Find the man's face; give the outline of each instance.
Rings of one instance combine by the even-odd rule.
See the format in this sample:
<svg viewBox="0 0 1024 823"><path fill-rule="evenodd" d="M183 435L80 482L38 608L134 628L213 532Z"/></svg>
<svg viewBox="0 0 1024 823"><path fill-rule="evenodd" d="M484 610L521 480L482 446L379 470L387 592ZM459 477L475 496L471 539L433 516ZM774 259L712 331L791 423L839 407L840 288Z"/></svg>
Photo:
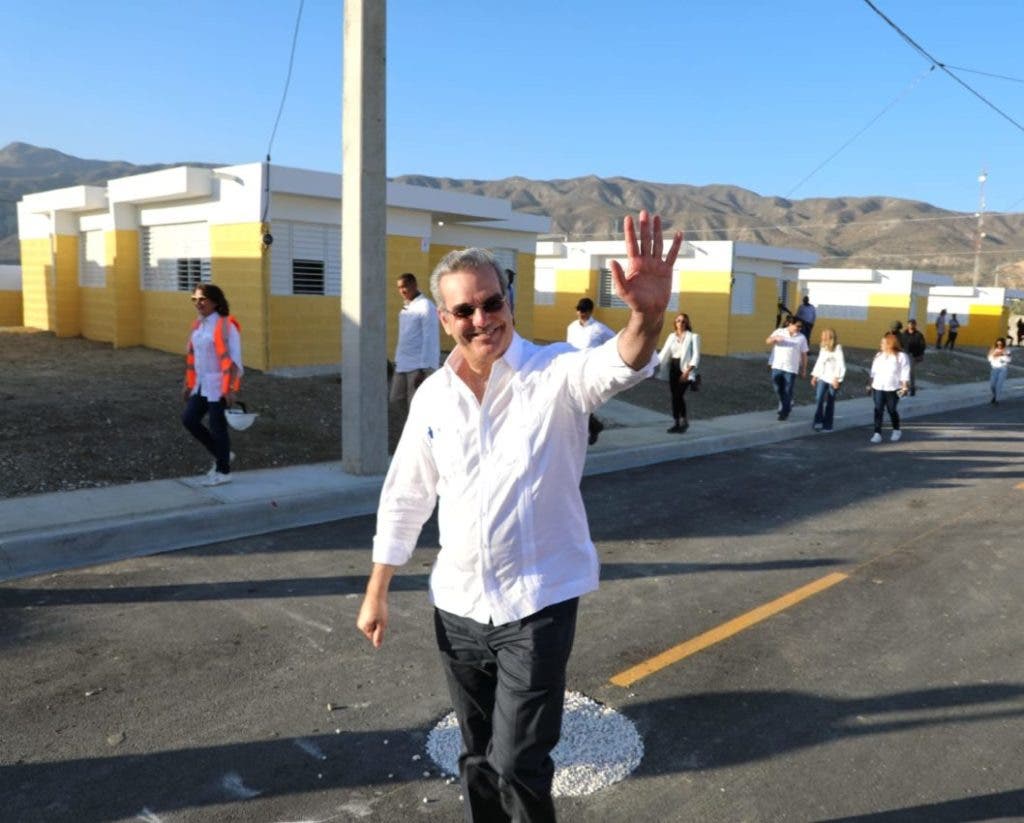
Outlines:
<svg viewBox="0 0 1024 823"><path fill-rule="evenodd" d="M588 322L591 316L591 312L581 309L577 309L578 320L582 325Z"/></svg>
<svg viewBox="0 0 1024 823"><path fill-rule="evenodd" d="M802 323L798 322L793 323L789 324L788 329L790 336L794 336L800 333L802 328Z"/></svg>
<svg viewBox="0 0 1024 823"><path fill-rule="evenodd" d="M916 332L917 328L916 323L910 320L907 325L907 331L911 333Z"/></svg>
<svg viewBox="0 0 1024 823"><path fill-rule="evenodd" d="M442 326L455 340L458 348L475 371L484 372L505 353L512 341L513 331L512 317L507 300L503 300L497 273L488 268L481 271L468 270L449 273L440 279L439 289L445 309L438 309ZM489 302L494 304L496 310L488 312L482 307ZM468 308L472 310L468 317L458 317Z"/></svg>
<svg viewBox="0 0 1024 823"><path fill-rule="evenodd" d="M397 288L404 301L407 302L411 301L416 296L417 292L416 287L404 280L399 280L397 283Z"/></svg>

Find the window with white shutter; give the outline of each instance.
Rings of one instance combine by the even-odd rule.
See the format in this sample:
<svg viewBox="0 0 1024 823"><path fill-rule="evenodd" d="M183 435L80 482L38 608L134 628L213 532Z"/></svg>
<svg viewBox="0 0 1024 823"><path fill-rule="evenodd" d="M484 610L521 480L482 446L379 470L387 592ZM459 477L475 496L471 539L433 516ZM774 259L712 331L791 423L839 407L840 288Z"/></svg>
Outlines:
<svg viewBox="0 0 1024 823"><path fill-rule="evenodd" d="M143 227L141 231L141 259L142 289L150 291L193 291L197 284L211 282L211 269L209 231L207 223L189 223L172 225Z"/></svg>
<svg viewBox="0 0 1024 823"><path fill-rule="evenodd" d="M271 230L274 240L271 250L271 293L279 295L317 295L340 296L341 282L340 249L341 235L339 226L288 221L274 221Z"/></svg>
<svg viewBox="0 0 1024 823"><path fill-rule="evenodd" d="M79 276L78 281L80 286L100 288L105 287L105 249L104 232L99 229L80 232L79 245Z"/></svg>

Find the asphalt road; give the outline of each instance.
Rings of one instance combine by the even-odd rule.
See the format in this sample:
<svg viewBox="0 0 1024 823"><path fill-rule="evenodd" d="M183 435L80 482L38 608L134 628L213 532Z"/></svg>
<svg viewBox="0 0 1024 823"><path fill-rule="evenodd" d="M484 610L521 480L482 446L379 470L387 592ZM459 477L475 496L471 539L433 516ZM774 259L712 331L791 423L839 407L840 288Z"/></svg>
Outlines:
<svg viewBox="0 0 1024 823"><path fill-rule="evenodd" d="M645 743L644 759L629 779L589 796L557 800L561 821L899 821L1024 820L1024 654L1022 650L1024 559L1020 512L1024 499L1024 406L1017 402L911 421L901 443L870 446L862 429L584 480L585 498L604 569L601 590L583 600L569 686L616 708L634 721ZM368 566L371 517L0 585L0 821L229 821L460 820L458 789L441 778L424 751L427 732L449 707L434 649L425 581L434 552L421 548L393 583L391 631L377 653L353 629ZM736 632L622 687L610 679L727 623ZM839 582L756 623L751 611L837 573ZM420 544L437 545L432 526Z"/></svg>

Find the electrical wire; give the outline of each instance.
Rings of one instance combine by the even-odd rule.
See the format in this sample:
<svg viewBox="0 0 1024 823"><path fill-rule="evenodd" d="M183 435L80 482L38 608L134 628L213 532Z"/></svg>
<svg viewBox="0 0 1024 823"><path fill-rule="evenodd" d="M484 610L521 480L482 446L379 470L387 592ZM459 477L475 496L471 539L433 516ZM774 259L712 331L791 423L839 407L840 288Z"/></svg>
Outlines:
<svg viewBox="0 0 1024 823"><path fill-rule="evenodd" d="M950 67L933 56L888 17L870 0L862 0L867 5L891 27L895 30L904 41L931 63L942 70L966 90L980 100L1021 131L1024 132L1024 126L998 107L984 96L951 71Z"/></svg>
<svg viewBox="0 0 1024 823"><path fill-rule="evenodd" d="M304 4L304 0L300 0L297 12L291 47L286 78L281 99L268 144L267 155L267 162L269 163L273 144L286 101L293 69L297 41L302 13Z"/></svg>
<svg viewBox="0 0 1024 823"><path fill-rule="evenodd" d="M947 64L948 68L989 77L1005 80L1018 83L1024 83L1024 79L1000 74L951 65Z"/></svg>
<svg viewBox="0 0 1024 823"><path fill-rule="evenodd" d="M858 138L891 109L905 98L936 66L933 64L925 71L912 80L910 84L864 126L846 141L787 192L784 196L787 199Z"/></svg>

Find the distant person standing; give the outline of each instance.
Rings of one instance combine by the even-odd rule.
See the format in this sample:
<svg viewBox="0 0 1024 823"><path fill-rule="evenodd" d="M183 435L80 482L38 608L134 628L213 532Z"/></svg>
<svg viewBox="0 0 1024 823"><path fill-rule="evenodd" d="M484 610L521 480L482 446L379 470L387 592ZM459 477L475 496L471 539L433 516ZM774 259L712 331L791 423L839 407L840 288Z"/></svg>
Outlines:
<svg viewBox="0 0 1024 823"><path fill-rule="evenodd" d="M514 318L515 310L515 292L514 281L516 277L516 272L510 268L506 268L505 271L508 283L508 297L510 310L512 311Z"/></svg>
<svg viewBox="0 0 1024 823"><path fill-rule="evenodd" d="M870 372L870 384L874 405L874 432L869 442L876 444L882 441L882 428L884 412L888 412L892 428L891 440L895 442L901 439L900 419L897 409L899 398L907 392L910 376L910 366L908 357L901 351L899 338L891 332L884 335L880 342L879 352L875 355Z"/></svg>
<svg viewBox="0 0 1024 823"><path fill-rule="evenodd" d="M773 346L770 357L771 378L773 386L779 399L778 421L786 421L791 411L797 374L806 377L809 346L806 338L802 332L802 321L795 317L789 316L785 319L786 325L773 332L766 340L766 345Z"/></svg>
<svg viewBox="0 0 1024 823"><path fill-rule="evenodd" d="M1024 318L1019 318L1016 322L1016 338L1018 347L1024 345Z"/></svg>
<svg viewBox="0 0 1024 823"><path fill-rule="evenodd" d="M801 305L797 308L796 317L802 321L802 332L808 341L811 339L811 335L816 319L816 310L809 300L809 296L804 296Z"/></svg>
<svg viewBox="0 0 1024 823"><path fill-rule="evenodd" d="M668 433L684 433L688 428L687 410L684 396L696 379L700 358L700 336L693 332L688 314L681 313L674 320L674 331L669 334L659 354L659 377L667 377L669 384L674 425L668 429Z"/></svg>
<svg viewBox="0 0 1024 823"><path fill-rule="evenodd" d="M395 367L389 395L389 402L402 407L402 414L406 414L415 392L425 379L438 368L440 357L440 341L438 316L434 304L419 291L416 276L411 273L404 273L397 279L397 289L404 301L398 317L398 338L395 351Z"/></svg>
<svg viewBox="0 0 1024 823"><path fill-rule="evenodd" d="M997 405L1001 398L1004 384L1006 380L1011 359L1011 353L1007 346L1007 340L1001 337L996 339L993 346L989 351L987 356L991 367L990 381L991 399L991 404Z"/></svg>
<svg viewBox="0 0 1024 823"><path fill-rule="evenodd" d="M833 431L835 398L841 384L845 377L845 360L842 346L838 343L835 331L829 327L821 331L819 353L812 371L811 384L816 390L816 406L813 424L814 429L820 431Z"/></svg>
<svg viewBox="0 0 1024 823"><path fill-rule="evenodd" d="M926 340L923 334L917 328L916 320L912 318L907 321L906 329L900 335L900 343L910 362L910 369L909 392L911 396L916 395L916 366L923 361L926 348Z"/></svg>
<svg viewBox="0 0 1024 823"><path fill-rule="evenodd" d="M604 324L592 317L594 309L594 303L590 298L584 297L579 300L576 306L577 318L567 326L566 341L577 349L583 350L597 347L614 337L615 333ZM600 434L604 427L600 420L594 414L590 414L588 420L588 442L591 446L596 443Z"/></svg>
<svg viewBox="0 0 1024 823"><path fill-rule="evenodd" d="M935 324L936 330L936 338L935 349L942 349L943 339L945 335L947 327L947 309L942 309L937 316Z"/></svg>
<svg viewBox="0 0 1024 823"><path fill-rule="evenodd" d="M182 394L185 405L181 423L207 450L214 458L214 463L200 482L205 486L217 486L231 482L231 462L233 457L225 412L235 402L243 371L241 352L240 325L230 313L228 302L222 290L216 285L201 282L195 289L191 299L197 313L188 341L185 379ZM208 427L201 422L204 416L208 417Z"/></svg>
<svg viewBox="0 0 1024 823"><path fill-rule="evenodd" d="M961 325L957 317L957 313L953 313L948 324L948 337L945 348L949 350L953 350L955 346L955 342L957 338L959 329Z"/></svg>

